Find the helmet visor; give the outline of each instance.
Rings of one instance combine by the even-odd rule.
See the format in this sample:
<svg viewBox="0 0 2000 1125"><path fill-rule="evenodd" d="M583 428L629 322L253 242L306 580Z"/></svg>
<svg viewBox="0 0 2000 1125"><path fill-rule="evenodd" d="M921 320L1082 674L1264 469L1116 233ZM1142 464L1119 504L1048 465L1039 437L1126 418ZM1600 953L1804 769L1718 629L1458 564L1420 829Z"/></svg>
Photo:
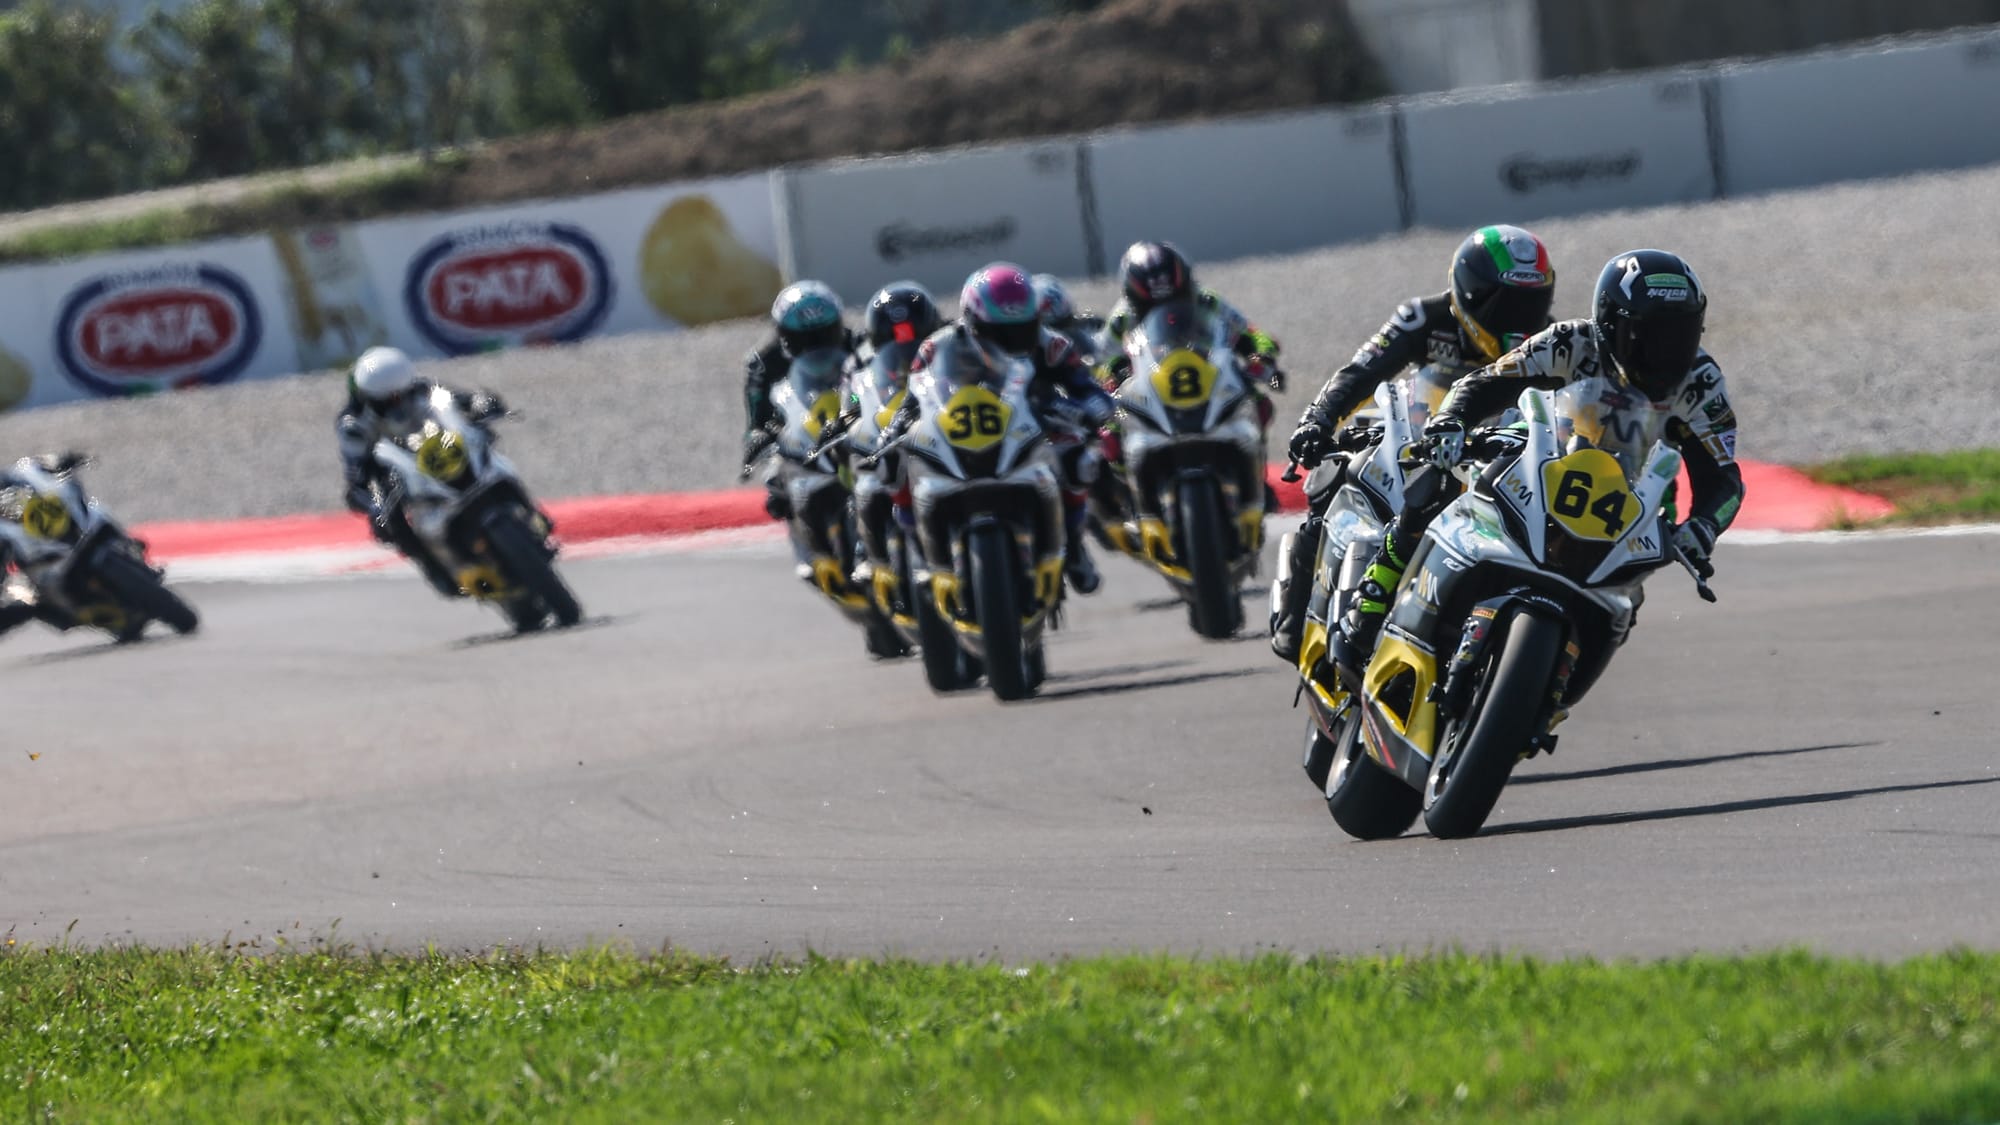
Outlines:
<svg viewBox="0 0 2000 1125"><path fill-rule="evenodd" d="M972 324L973 331L982 339L1012 355L1025 355L1031 352L1040 341L1042 329L1041 323L1035 320L1019 323L1006 324L975 320Z"/></svg>
<svg viewBox="0 0 2000 1125"><path fill-rule="evenodd" d="M798 357L819 349L841 348L846 342L844 326L836 322L822 327L800 330L781 330L780 335L782 345L786 355Z"/></svg>
<svg viewBox="0 0 2000 1125"><path fill-rule="evenodd" d="M1502 285L1484 300L1463 312L1478 328L1469 335L1494 360L1549 325L1554 296L1553 285L1532 288Z"/></svg>
<svg viewBox="0 0 2000 1125"><path fill-rule="evenodd" d="M1693 367L1702 335L1702 319L1699 315L1675 314L1655 316L1642 321L1629 321L1621 327L1619 345L1614 354L1622 374L1631 385L1653 401L1664 401L1678 389Z"/></svg>

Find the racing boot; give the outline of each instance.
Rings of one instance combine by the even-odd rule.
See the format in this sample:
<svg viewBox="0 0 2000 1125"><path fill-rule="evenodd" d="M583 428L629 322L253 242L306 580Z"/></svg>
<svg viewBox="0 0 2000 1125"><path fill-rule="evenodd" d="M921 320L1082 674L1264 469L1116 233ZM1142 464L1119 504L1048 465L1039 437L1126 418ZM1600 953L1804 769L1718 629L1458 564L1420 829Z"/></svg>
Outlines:
<svg viewBox="0 0 2000 1125"><path fill-rule="evenodd" d="M1064 574L1070 588L1080 595L1094 594L1101 586L1101 575L1089 553L1084 525L1087 511L1080 494L1066 509L1066 544L1064 564Z"/></svg>
<svg viewBox="0 0 2000 1125"><path fill-rule="evenodd" d="M766 481L766 496L763 508L771 519L781 521L790 519L793 513L788 493L782 483L774 478Z"/></svg>
<svg viewBox="0 0 2000 1125"><path fill-rule="evenodd" d="M1341 679L1352 689L1358 687L1362 674L1371 658L1389 609L1389 600L1403 574L1379 554L1367 571L1352 606L1341 622L1339 630L1330 638L1330 654L1339 669Z"/></svg>
<svg viewBox="0 0 2000 1125"><path fill-rule="evenodd" d="M14 601L0 606L0 636L35 618L37 606L31 602Z"/></svg>
<svg viewBox="0 0 2000 1125"><path fill-rule="evenodd" d="M1282 585L1279 612L1271 624L1273 652L1288 664L1295 664L1298 659L1314 584L1314 574L1320 542L1321 523L1316 517L1307 519L1293 536L1288 557L1288 577Z"/></svg>
<svg viewBox="0 0 2000 1125"><path fill-rule="evenodd" d="M449 571L430 551L417 536L399 509L379 512L372 521L378 538L392 545L415 564L428 582L442 596L453 599L464 596L464 592L456 575Z"/></svg>

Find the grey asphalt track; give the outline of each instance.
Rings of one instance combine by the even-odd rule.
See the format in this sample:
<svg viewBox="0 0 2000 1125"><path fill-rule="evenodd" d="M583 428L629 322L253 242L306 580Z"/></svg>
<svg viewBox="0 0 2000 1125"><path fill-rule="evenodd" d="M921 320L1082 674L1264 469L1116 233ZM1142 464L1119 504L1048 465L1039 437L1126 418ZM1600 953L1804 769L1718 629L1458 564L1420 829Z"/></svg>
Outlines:
<svg viewBox="0 0 2000 1125"><path fill-rule="evenodd" d="M496 616L435 600L411 577L289 585L192 585L207 632L125 648L24 630L0 647L9 735L0 756L0 929L24 941L90 941L344 940L380 947L671 943L745 958L802 952L1020 958L1111 950L1383 950L1445 946L1618 957L1791 945L1888 957L2000 939L2000 778L1994 757L2000 536L1974 536L1725 547L1715 607L1700 604L1677 572L1656 575L1636 638L1566 729L1557 755L1524 765L1482 838L1354 843L1339 834L1297 766L1305 718L1289 708L1293 683L1259 640L1201 643L1158 581L1121 562L1051 644L1051 679L1041 700L1003 707L982 692L935 698L913 664L869 664L857 633L793 582L775 544L708 554L577 562L569 572L595 621L570 633L504 640Z"/></svg>

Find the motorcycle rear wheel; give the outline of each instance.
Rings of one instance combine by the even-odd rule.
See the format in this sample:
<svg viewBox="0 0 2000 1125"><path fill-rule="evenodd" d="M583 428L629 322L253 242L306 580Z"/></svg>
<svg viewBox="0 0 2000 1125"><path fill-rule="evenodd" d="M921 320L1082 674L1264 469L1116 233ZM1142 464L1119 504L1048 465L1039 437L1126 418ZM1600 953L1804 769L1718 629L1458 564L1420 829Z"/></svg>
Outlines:
<svg viewBox="0 0 2000 1125"><path fill-rule="evenodd" d="M109 550L98 554L95 573L99 581L128 612L143 619L160 621L182 635L196 631L199 623L197 613L174 592L166 588L151 568L121 551ZM132 631L135 640L138 632Z"/></svg>
<svg viewBox="0 0 2000 1125"><path fill-rule="evenodd" d="M1485 824L1544 711L1564 635L1561 625L1536 615L1517 612L1510 621L1501 652L1488 657L1471 707L1445 731L1424 795L1424 816L1428 830L1438 838L1454 839L1475 836Z"/></svg>
<svg viewBox="0 0 2000 1125"><path fill-rule="evenodd" d="M1181 540L1191 578L1190 624L1197 634L1207 639L1226 640L1240 629L1243 618L1239 592L1232 582L1226 551L1227 541L1218 486L1212 478L1182 481L1177 487Z"/></svg>
<svg viewBox="0 0 2000 1125"><path fill-rule="evenodd" d="M981 628L985 672L990 690L1001 701L1015 701L1029 697L1034 691L1026 658L1019 606L1020 585L1017 573L1016 549L1006 529L996 525L977 527L968 534L968 550L976 612Z"/></svg>

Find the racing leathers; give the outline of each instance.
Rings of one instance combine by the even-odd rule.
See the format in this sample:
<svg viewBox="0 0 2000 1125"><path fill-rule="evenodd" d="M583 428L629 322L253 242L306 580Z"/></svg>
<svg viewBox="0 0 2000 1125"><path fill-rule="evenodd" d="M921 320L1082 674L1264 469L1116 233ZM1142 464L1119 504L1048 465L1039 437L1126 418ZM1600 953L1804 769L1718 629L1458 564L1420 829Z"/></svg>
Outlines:
<svg viewBox="0 0 2000 1125"><path fill-rule="evenodd" d="M1418 472L1436 478L1435 482L1412 483L1401 513L1390 523L1353 606L1333 644L1335 658L1347 672L1357 673L1369 656L1396 587L1428 525L1458 494L1444 468L1465 446L1468 430L1504 412L1525 389L1568 389L1594 407L1596 434L1584 433L1597 447L1639 458L1653 441L1664 438L1681 452L1691 487L1687 518L1676 531L1675 544L1705 566L1705 554L1738 513L1745 491L1740 467L1735 462L1737 426L1719 367L1705 350L1697 351L1693 367L1669 396L1655 403L1613 374L1593 321L1582 319L1556 323L1485 368L1461 378L1424 431L1440 450L1438 464ZM1579 414L1578 430L1591 423Z"/></svg>
<svg viewBox="0 0 2000 1125"><path fill-rule="evenodd" d="M744 396L746 427L743 442L744 459L746 463L761 454L779 423L771 398L773 388L789 375L793 358L785 349L780 339L774 334L771 339L748 354L745 359ZM781 520L790 519L789 502L781 486L773 479L767 479L766 511L772 519ZM847 334L846 350L851 356L854 352L857 341L851 332Z"/></svg>
<svg viewBox="0 0 2000 1125"><path fill-rule="evenodd" d="M1303 413L1291 442L1291 458L1311 469L1332 450L1337 428L1370 399L1378 387L1415 366L1413 418L1420 425L1455 383L1484 364L1485 358L1468 340L1452 310L1452 295L1449 291L1403 302L1385 324L1326 382ZM1320 547L1323 512L1338 487L1321 487L1308 498L1308 515L1291 540L1289 572L1295 579L1283 589L1280 615L1273 625L1273 650L1286 662L1296 660L1311 594L1312 572Z"/></svg>
<svg viewBox="0 0 2000 1125"><path fill-rule="evenodd" d="M454 406L474 424L482 426L507 412L504 402L497 395L454 391L425 380L419 380L412 400L419 405L404 416L388 417L359 396L351 393L336 422L338 445L343 464L344 500L349 510L368 516L372 532L378 540L394 547L416 564L432 586L443 596L456 597L463 593L456 576L422 543L408 521L402 494L374 455L374 445L384 438L399 440L408 436L430 418L426 405L439 393L449 395Z"/></svg>
<svg viewBox="0 0 2000 1125"><path fill-rule="evenodd" d="M1089 490L1102 468L1102 456L1093 440L1116 412L1116 401L1098 382L1073 343L1064 335L1043 327L1038 343L1024 357L1034 363L1034 372L1025 394L1039 421L1050 434L1064 500L1066 545L1065 577L1079 594L1094 593L1102 582L1083 535ZM912 374L927 367L946 333L966 330L952 323L924 342L912 367ZM914 396L907 397L896 430L905 429L918 404Z"/></svg>
<svg viewBox="0 0 2000 1125"><path fill-rule="evenodd" d="M54 629L66 630L76 625L76 619L64 609L36 600L8 600L0 604L0 634L4 634L32 619L39 618ZM0 468L0 494L11 488L30 488L32 484L15 466L27 465L42 472L60 476L74 470L88 460L83 454L71 452L56 454L45 454L22 459L13 466ZM0 540L0 580L4 578L14 560L4 540Z"/></svg>

